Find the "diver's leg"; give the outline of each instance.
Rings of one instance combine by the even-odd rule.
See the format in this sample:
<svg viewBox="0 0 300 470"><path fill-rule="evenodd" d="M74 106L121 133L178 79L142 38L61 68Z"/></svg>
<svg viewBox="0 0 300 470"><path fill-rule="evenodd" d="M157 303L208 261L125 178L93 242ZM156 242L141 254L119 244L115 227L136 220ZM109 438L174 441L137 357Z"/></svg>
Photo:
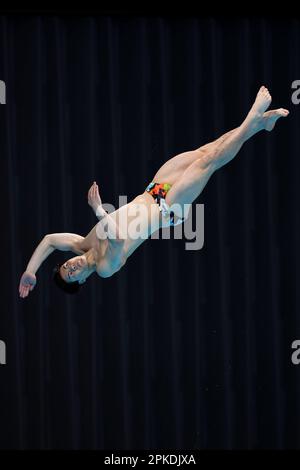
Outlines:
<svg viewBox="0 0 300 470"><path fill-rule="evenodd" d="M184 172L180 178L173 184L166 197L166 202L170 205L175 203L180 205L192 203L197 198L204 188L212 174L219 168L223 166L235 157L245 142L255 134L264 129L268 130L272 130L277 119L288 115L288 111L283 109L275 110L265 114L265 111L271 103L271 97L268 91L265 87L261 87L258 93L255 101L250 111L242 124L228 135L226 139L216 141L216 145L212 146L210 151L206 152L192 163Z"/></svg>
<svg viewBox="0 0 300 470"><path fill-rule="evenodd" d="M205 160L210 159L211 155L215 153L217 149L221 149L223 145L227 144L229 138L234 138L236 141L237 132L242 133L247 127L249 132L247 136L246 140L256 133L260 130L264 129L269 131L273 129L277 119L288 114L288 111L283 109L282 108L265 112L260 111L260 128L254 127L250 130L249 122L258 105L258 102L264 93L268 93L268 91L265 87L261 87L258 95L256 101L246 119L242 125L224 134L217 139L194 150L181 153L170 159L162 165L153 178L152 181L160 183L162 182L166 182L172 185L181 178L190 165L199 159Z"/></svg>

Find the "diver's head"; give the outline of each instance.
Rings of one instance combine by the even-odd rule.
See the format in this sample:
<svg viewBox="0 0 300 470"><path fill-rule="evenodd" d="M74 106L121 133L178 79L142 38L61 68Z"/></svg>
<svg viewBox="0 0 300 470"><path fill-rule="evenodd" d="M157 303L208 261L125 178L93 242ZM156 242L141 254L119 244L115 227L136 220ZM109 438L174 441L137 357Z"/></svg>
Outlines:
<svg viewBox="0 0 300 470"><path fill-rule="evenodd" d="M54 270L54 274L53 278L57 286L63 290L67 293L73 294L78 292L81 286L86 280L94 270L93 266L89 263L85 254L83 255L77 256L70 259L61 264L57 265Z"/></svg>

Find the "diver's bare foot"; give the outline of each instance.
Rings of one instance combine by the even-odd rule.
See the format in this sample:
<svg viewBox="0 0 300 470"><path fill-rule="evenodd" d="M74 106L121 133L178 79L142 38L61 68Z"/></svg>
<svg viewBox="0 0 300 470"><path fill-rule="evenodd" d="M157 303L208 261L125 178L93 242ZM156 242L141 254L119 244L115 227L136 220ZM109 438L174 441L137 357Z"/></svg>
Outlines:
<svg viewBox="0 0 300 470"><path fill-rule="evenodd" d="M289 111L285 109L281 108L277 109L268 111L263 114L263 125L265 129L265 130L269 131L273 130L277 120L281 117L287 117L289 113Z"/></svg>
<svg viewBox="0 0 300 470"><path fill-rule="evenodd" d="M270 93L266 87L262 86L259 90L256 97L255 101L250 110L245 120L241 126L248 136L248 139L252 135L260 130L266 129L263 120L263 115L264 113L270 105L272 100Z"/></svg>
<svg viewBox="0 0 300 470"><path fill-rule="evenodd" d="M259 89L255 101L251 109L249 114L254 115L258 116L256 117L261 117L263 113L267 110L271 103L272 99L270 94L267 88L263 86Z"/></svg>

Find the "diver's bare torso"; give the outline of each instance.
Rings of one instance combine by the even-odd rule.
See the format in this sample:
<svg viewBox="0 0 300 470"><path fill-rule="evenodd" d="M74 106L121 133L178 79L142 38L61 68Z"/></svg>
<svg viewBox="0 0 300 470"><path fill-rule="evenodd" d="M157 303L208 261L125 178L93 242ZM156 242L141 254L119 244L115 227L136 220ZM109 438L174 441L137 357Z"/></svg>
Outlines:
<svg viewBox="0 0 300 470"><path fill-rule="evenodd" d="M129 203L122 206L115 211L110 213L110 216L114 218L124 238L120 260L120 268L125 264L128 258L150 235L161 227L167 226L163 218L157 204L149 193L146 191L136 197ZM110 241L107 239L100 239L97 235L97 223L88 234L76 243L73 251L77 254L83 254L93 248L97 269L97 274L101 277L106 277L110 274L107 271L107 265L104 273L102 267L107 256ZM111 265L112 274L115 270Z"/></svg>

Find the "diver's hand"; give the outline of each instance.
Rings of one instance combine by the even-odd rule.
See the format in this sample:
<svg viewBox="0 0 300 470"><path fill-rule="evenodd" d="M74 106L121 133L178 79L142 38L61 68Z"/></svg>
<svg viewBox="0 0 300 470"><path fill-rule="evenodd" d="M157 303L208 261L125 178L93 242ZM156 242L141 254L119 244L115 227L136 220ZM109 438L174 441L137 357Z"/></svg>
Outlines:
<svg viewBox="0 0 300 470"><path fill-rule="evenodd" d="M98 186L95 181L92 186L90 188L88 194L88 203L92 208L95 214L99 205L103 204L102 203L99 193L99 191Z"/></svg>
<svg viewBox="0 0 300 470"><path fill-rule="evenodd" d="M21 298L26 298L29 294L29 292L33 290L37 282L35 274L25 271L22 276L20 281L19 288L19 294Z"/></svg>

